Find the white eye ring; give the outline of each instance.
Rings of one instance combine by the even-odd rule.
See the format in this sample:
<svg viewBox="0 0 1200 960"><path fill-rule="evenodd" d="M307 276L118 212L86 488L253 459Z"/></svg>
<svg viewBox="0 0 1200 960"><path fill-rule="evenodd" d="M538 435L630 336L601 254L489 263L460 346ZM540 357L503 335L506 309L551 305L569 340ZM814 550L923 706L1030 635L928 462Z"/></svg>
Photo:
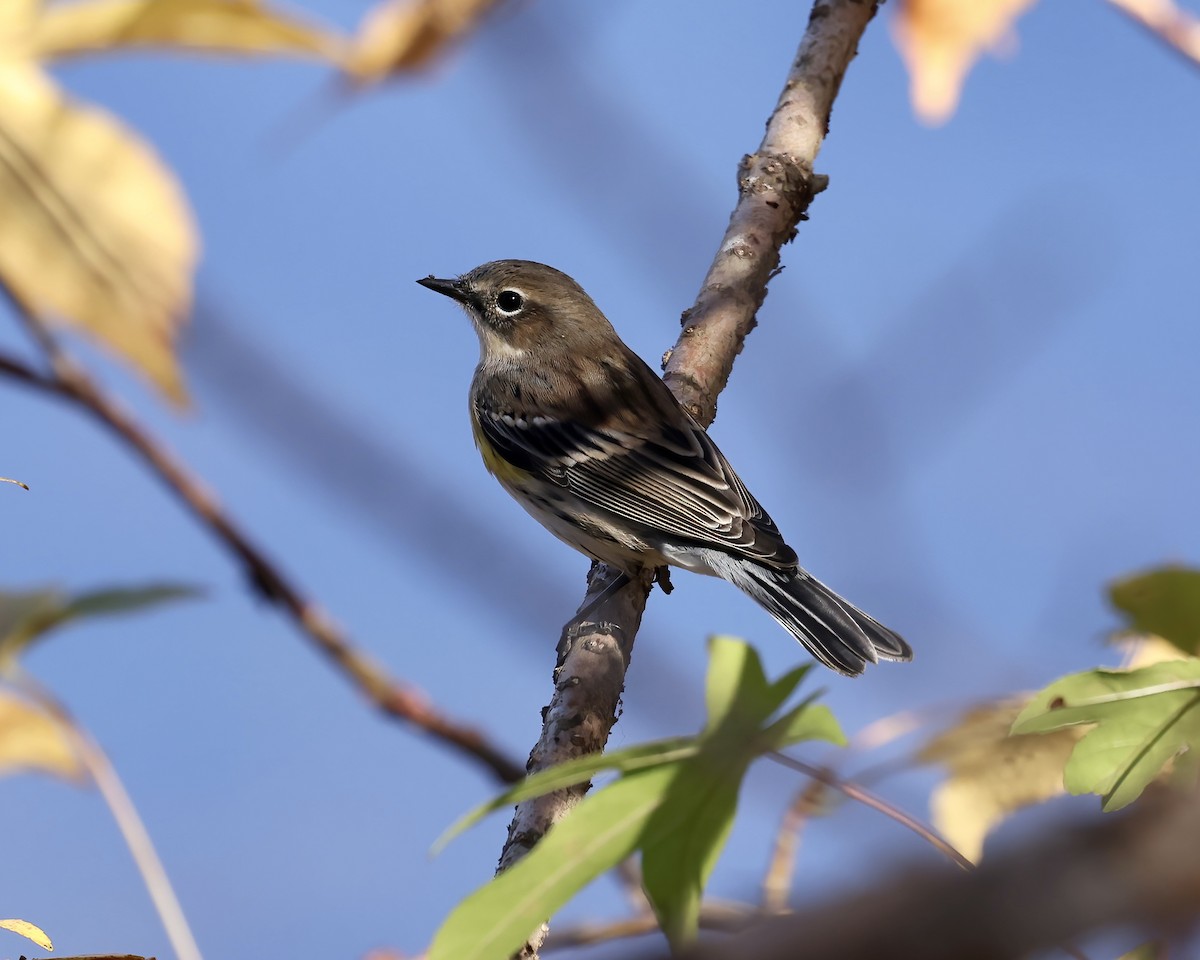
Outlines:
<svg viewBox="0 0 1200 960"><path fill-rule="evenodd" d="M520 312L525 307L525 296L521 291L510 288L500 291L496 299L496 307L499 312L507 316L512 316Z"/></svg>

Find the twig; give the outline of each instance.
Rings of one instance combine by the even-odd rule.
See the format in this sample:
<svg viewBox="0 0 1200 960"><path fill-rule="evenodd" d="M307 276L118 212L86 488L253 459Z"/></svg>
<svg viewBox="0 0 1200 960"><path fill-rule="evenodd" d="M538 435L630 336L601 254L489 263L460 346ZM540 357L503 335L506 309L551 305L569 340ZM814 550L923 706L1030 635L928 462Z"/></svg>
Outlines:
<svg viewBox="0 0 1200 960"><path fill-rule="evenodd" d="M683 314L684 328L665 366L665 379L677 398L706 427L715 417L717 396L723 388L766 293L767 281L778 271L780 247L791 239L813 196L824 186L824 178L813 174L813 164L828 127L833 101L859 39L877 9L877 0L816 0L804 35L758 152L744 159L739 169L739 196L727 230L693 307ZM616 717L616 708L654 572L646 572L592 615L602 626L581 641L564 635L555 674L555 693L544 713L543 732L530 757L529 770L535 771L582 754L602 751ZM499 862L503 870L530 849L582 796L586 786L518 805ZM583 608L604 590L613 574L602 565L593 565ZM519 956L535 958L548 929L544 925L525 945Z"/></svg>
<svg viewBox="0 0 1200 960"><path fill-rule="evenodd" d="M1109 0L1110 4L1179 53L1193 65L1200 65L1200 19L1180 8L1171 0Z"/></svg>
<svg viewBox="0 0 1200 960"><path fill-rule="evenodd" d="M615 878L621 887L631 908L638 914L647 914L651 912L651 907L642 885L642 874L639 858L635 855L631 855L619 863L612 872Z"/></svg>
<svg viewBox="0 0 1200 960"><path fill-rule="evenodd" d="M111 762L98 743L81 728L61 702L49 691L22 670L16 674L17 685L60 724L77 755L95 783L125 841L178 960L202 960L202 956L177 896L138 811Z"/></svg>
<svg viewBox="0 0 1200 960"><path fill-rule="evenodd" d="M525 770L478 730L452 719L433 706L426 695L417 688L394 679L369 655L357 648L312 598L306 596L221 507L214 494L123 408L66 356L43 328L21 311L15 300L12 305L25 320L51 363L51 372L42 374L12 356L0 355L0 374L46 393L66 399L94 417L139 456L148 467L183 504L242 563L256 590L286 611L307 638L385 715L411 724L487 766L500 781L514 782L524 777Z"/></svg>
<svg viewBox="0 0 1200 960"><path fill-rule="evenodd" d="M549 935L542 949L546 951L589 945L652 934L659 931L657 919L651 914L604 923L583 923L561 929ZM754 921L767 915L760 910L748 904L705 901L700 910L699 925L701 929L724 932L735 932L744 929Z"/></svg>
<svg viewBox="0 0 1200 960"><path fill-rule="evenodd" d="M782 818L762 885L762 903L764 911L773 913L787 911L801 830L809 819L824 805L827 786L822 782L814 778L802 790L798 791Z"/></svg>
<svg viewBox="0 0 1200 960"><path fill-rule="evenodd" d="M857 784L841 779L829 769L812 765L777 752L766 754L769 759L806 775L881 813L915 833L961 868L969 872L975 865L937 833L913 817Z"/></svg>

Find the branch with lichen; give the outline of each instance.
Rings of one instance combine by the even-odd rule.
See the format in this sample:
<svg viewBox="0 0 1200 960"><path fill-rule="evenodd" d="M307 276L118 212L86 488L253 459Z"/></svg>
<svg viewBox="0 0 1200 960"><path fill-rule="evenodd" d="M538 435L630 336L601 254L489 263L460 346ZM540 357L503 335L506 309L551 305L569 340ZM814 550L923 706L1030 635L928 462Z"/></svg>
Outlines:
<svg viewBox="0 0 1200 960"><path fill-rule="evenodd" d="M757 151L743 158L738 174L739 196L727 229L693 306L683 313L683 331L665 363L665 379L680 403L705 427L715 418L716 403L765 297L768 281L778 272L781 247L792 239L814 195L824 188L826 179L812 172L841 80L877 7L877 0L817 0L786 82ZM587 592L578 612L590 622L565 630L559 644L552 699L543 712L543 730L528 760L530 773L604 749L616 715L634 642L655 573L646 570L613 596L607 595L620 572L595 563L589 574ZM501 871L521 857L584 796L587 784L525 802L517 806L499 862ZM526 943L521 956L535 957L548 929L544 926Z"/></svg>

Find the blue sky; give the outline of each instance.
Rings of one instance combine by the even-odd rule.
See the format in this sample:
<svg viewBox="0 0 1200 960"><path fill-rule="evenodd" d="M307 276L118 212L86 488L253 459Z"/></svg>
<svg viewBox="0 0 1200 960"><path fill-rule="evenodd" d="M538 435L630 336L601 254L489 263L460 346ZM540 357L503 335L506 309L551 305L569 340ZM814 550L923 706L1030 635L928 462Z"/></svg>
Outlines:
<svg viewBox="0 0 1200 960"><path fill-rule="evenodd" d="M633 348L653 364L675 338L734 204L736 161L757 144L807 18L804 6L766 0L756 8L675 1L653 4L515 5L427 74L350 97L313 66L144 55L71 63L57 73L67 88L116 112L150 138L186 184L204 236L197 314L181 351L197 409L178 418L94 350L79 348L89 363L219 494L230 511L375 657L523 758L536 737L560 626L580 600L587 564L531 521L482 470L469 435L465 394L478 349L465 317L413 281L509 256L546 261L578 278ZM1004 62L985 59L969 78L958 115L937 130L916 123L884 16L870 27L843 87L818 169L832 178L791 246L721 404L713 435L814 573L905 635L918 653L913 665L883 665L859 680L818 677L847 731L899 710L1033 688L1110 656L1099 643L1118 622L1103 602L1103 584L1127 571L1200 557L1196 376L1200 344L1195 278L1200 256L1200 73L1102 3L1041 5L1019 23L1020 51ZM431 862L425 852L440 830L493 788L481 771L417 734L378 718L277 613L249 594L235 565L113 441L72 410L2 383L6 445L1 471L34 489L0 491L6 543L0 574L5 590L54 582L74 588L169 579L202 585L205 598L140 616L72 627L27 660L110 752L144 816L207 956L353 957L384 944L417 952L452 905L491 874L507 818L492 818ZM115 828L95 794L29 776L0 782L6 856L2 911L46 926L61 953L171 953ZM678 573L672 597L653 596L634 656L615 746L699 727L705 635L724 631L749 638L776 674L803 657L789 636L731 586ZM883 863L935 854L871 811L847 805L806 832L796 890L811 895L867 881ZM752 774L732 844L713 881L719 896L754 896L780 809L801 782L773 767ZM883 785L894 802L925 817L930 775L918 773ZM618 915L624 903L604 880L564 919ZM363 4L328 0L308 8L348 30ZM0 317L0 348L25 350L20 330ZM1087 798L1055 804L1050 816L1093 811ZM1046 816L1031 815L999 833L1002 844Z"/></svg>

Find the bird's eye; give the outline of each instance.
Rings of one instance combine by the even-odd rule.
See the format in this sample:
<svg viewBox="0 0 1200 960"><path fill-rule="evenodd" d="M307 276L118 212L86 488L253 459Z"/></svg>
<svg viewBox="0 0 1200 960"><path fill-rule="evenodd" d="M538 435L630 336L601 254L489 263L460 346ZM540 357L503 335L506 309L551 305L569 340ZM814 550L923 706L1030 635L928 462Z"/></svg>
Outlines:
<svg viewBox="0 0 1200 960"><path fill-rule="evenodd" d="M497 308L503 313L509 315L515 314L521 310L525 304L525 300L521 293L515 290L507 289L500 292L496 299Z"/></svg>

